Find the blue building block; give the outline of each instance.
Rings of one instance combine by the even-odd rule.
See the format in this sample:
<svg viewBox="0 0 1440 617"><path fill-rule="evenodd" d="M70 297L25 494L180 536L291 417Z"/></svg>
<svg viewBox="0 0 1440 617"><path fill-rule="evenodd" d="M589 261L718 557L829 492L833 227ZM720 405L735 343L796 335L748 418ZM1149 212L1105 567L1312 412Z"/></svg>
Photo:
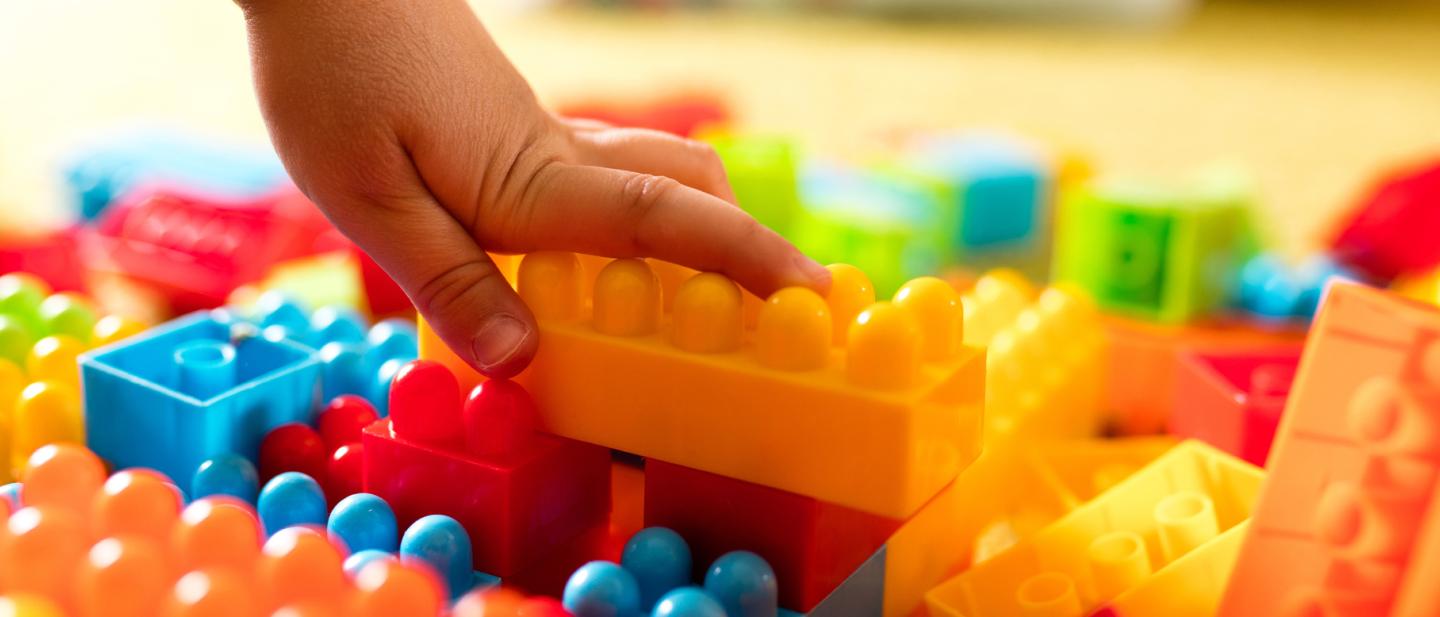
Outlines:
<svg viewBox="0 0 1440 617"><path fill-rule="evenodd" d="M910 161L915 168L944 178L955 187L953 206L958 212L951 235L962 255L975 251L1040 241L1038 232L1049 215L1048 206L1053 183L1053 174L1043 156L1020 140L997 134L977 133L943 138L930 138L919 144Z"/></svg>
<svg viewBox="0 0 1440 617"><path fill-rule="evenodd" d="M1326 286L1334 279L1361 281L1361 277L1340 265L1332 258L1326 255L1313 256L1294 266L1270 253L1261 253L1248 260L1240 270L1237 300L1238 308L1263 320L1278 322L1308 322L1314 315Z"/></svg>
<svg viewBox="0 0 1440 617"><path fill-rule="evenodd" d="M192 313L123 342L83 354L80 358L88 447L117 468L144 467L164 472L180 485L188 485L195 470L203 461L232 452L255 460L262 437L274 427L291 422L309 423L315 412L320 363L314 350L292 342L256 336L254 326L238 322L226 311Z"/></svg>
<svg viewBox="0 0 1440 617"><path fill-rule="evenodd" d="M266 146L243 146L219 143L171 131L153 130L129 131L86 146L73 153L63 165L63 176L78 213L86 220L94 220L116 199L137 185L153 182L161 182L230 197L256 197L277 189L289 179L274 150Z"/></svg>

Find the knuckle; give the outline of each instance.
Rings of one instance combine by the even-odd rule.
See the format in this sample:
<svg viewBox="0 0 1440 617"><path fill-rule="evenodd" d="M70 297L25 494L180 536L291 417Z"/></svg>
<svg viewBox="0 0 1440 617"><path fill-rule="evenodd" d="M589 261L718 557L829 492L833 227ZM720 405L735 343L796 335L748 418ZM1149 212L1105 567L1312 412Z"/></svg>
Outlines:
<svg viewBox="0 0 1440 617"><path fill-rule="evenodd" d="M622 215L626 227L631 233L632 243L640 254L648 253L653 243L654 231L650 227L652 216L658 205L680 187L680 183L669 177L646 174L636 174L626 179L620 190L620 197L623 210Z"/></svg>
<svg viewBox="0 0 1440 617"><path fill-rule="evenodd" d="M413 298L418 309L425 314L446 314L455 310L466 302L475 293L480 293L497 278L501 276L498 269L487 263L477 260L464 262L443 270L428 278L416 291Z"/></svg>

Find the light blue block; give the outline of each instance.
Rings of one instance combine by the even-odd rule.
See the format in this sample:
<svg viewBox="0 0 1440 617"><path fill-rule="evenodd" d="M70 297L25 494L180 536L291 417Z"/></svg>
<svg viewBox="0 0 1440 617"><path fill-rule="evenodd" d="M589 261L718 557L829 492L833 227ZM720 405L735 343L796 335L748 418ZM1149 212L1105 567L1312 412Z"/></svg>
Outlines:
<svg viewBox="0 0 1440 617"><path fill-rule="evenodd" d="M953 235L954 243L964 251L984 250L1030 243L1036 240L1043 221L1049 216L1048 205L1053 175L1041 155L1017 139L997 134L978 133L967 135L929 139L919 145L910 161L917 169L940 176L956 187L954 207L959 211Z"/></svg>
<svg viewBox="0 0 1440 617"><path fill-rule="evenodd" d="M206 460L231 451L254 460L262 437L274 427L291 422L309 423L315 413L319 363L315 350L288 341L259 338L251 325L236 322L222 311L192 313L122 342L85 353L80 358L88 446L116 468L143 467L159 470L186 486L199 465ZM233 387L198 396L186 386L213 388L218 374L210 370L188 376L176 362L176 351L194 347L198 343L212 343L213 350L232 349Z"/></svg>

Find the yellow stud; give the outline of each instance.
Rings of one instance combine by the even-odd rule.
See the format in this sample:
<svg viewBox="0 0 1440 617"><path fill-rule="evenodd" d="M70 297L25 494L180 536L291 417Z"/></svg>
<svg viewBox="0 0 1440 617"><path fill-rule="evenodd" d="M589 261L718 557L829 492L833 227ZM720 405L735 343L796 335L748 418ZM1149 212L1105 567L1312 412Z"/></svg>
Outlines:
<svg viewBox="0 0 1440 617"><path fill-rule="evenodd" d="M93 335L93 341L97 347L110 344L130 337L145 331L145 326L138 321L117 315L109 315L96 322Z"/></svg>
<svg viewBox="0 0 1440 617"><path fill-rule="evenodd" d="M31 381L54 381L66 383L78 389L80 379L77 358L86 348L80 341L65 335L57 335L43 338L34 345L27 359L27 371Z"/></svg>
<svg viewBox="0 0 1440 617"><path fill-rule="evenodd" d="M721 275L712 273L701 273L688 280L677 290L673 310L673 343L683 350L700 353L716 353L732 351L739 348L743 331L742 304L741 291L735 283Z"/></svg>
<svg viewBox="0 0 1440 617"><path fill-rule="evenodd" d="M1213 539L1218 533L1218 524L1213 502L1209 496L1193 491L1180 491L1164 498L1156 504L1153 514L1158 526L1162 558L1168 563Z"/></svg>
<svg viewBox="0 0 1440 617"><path fill-rule="evenodd" d="M1087 554L1097 594L1101 600L1110 600L1127 590L1136 586L1151 574L1151 566L1143 539L1133 531L1115 531L1097 537L1088 547Z"/></svg>
<svg viewBox="0 0 1440 617"><path fill-rule="evenodd" d="M20 368L8 360L0 359L0 482L11 482L14 477L10 472L11 441L14 423L14 411L25 384L25 378Z"/></svg>
<svg viewBox="0 0 1440 617"><path fill-rule="evenodd" d="M909 311L915 316L923 334L922 341L922 354L925 360L932 362L946 361L954 357L962 348L964 312L959 293L949 284L935 277L921 277L908 282L898 290L894 298L895 304Z"/></svg>
<svg viewBox="0 0 1440 617"><path fill-rule="evenodd" d="M519 267L517 288L518 293L538 319L565 322L578 320L581 314L585 276L577 256L573 253L555 252L537 252L524 256Z"/></svg>
<svg viewBox="0 0 1440 617"><path fill-rule="evenodd" d="M69 384L52 381L40 381L29 384L22 392L14 409L11 451L11 470L22 470L31 453L45 445L62 442L84 444L80 401L76 389Z"/></svg>
<svg viewBox="0 0 1440 617"><path fill-rule="evenodd" d="M51 600L42 596L25 593L10 593L0 597L0 617L63 617L65 613L60 610Z"/></svg>
<svg viewBox="0 0 1440 617"><path fill-rule="evenodd" d="M660 281L649 265L639 259L618 259L611 262L600 271L595 281L593 312L593 326L598 332L616 336L641 336L653 333L658 329L661 306L661 292Z"/></svg>
<svg viewBox="0 0 1440 617"><path fill-rule="evenodd" d="M846 264L833 264L826 267L832 274L832 285L826 299L829 304L833 325L833 340L835 345L845 345L851 325L859 314L874 303L876 299L874 287L869 279L859 268Z"/></svg>
<svg viewBox="0 0 1440 617"><path fill-rule="evenodd" d="M1070 577L1058 572L1045 572L1026 579L1016 590L1016 603L1019 610L1018 614L1024 617L1081 617L1084 613L1074 582Z"/></svg>
<svg viewBox="0 0 1440 617"><path fill-rule="evenodd" d="M760 362L767 367L790 371L808 371L824 367L829 356L833 334L830 310L824 299L812 290L797 287L782 289L771 296L759 313L756 335L756 346Z"/></svg>
<svg viewBox="0 0 1440 617"><path fill-rule="evenodd" d="M693 269L668 262L654 259L646 259L659 279L662 289L663 308L667 312L673 309L675 295L682 284L700 272Z"/></svg>
<svg viewBox="0 0 1440 617"><path fill-rule="evenodd" d="M908 388L914 383L921 364L921 341L920 328L911 312L889 302L878 302L861 312L849 329L846 359L846 376L849 383L874 389L893 390Z"/></svg>

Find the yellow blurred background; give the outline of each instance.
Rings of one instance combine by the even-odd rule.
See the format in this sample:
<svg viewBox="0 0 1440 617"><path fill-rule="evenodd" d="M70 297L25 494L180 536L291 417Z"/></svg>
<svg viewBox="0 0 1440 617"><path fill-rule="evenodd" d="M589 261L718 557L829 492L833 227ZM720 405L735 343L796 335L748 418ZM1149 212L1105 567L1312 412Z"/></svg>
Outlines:
<svg viewBox="0 0 1440 617"><path fill-rule="evenodd" d="M1251 171L1260 184L1263 215L1278 246L1294 253L1325 231L1332 214L1388 166L1440 151L1440 2L1221 1L1202 4L1187 20L1159 29L1005 21L907 21L838 14L774 11L669 12L619 9L520 10L497 2L477 2L477 9L502 46L546 101L649 99L678 90L710 90L726 96L745 130L792 135L815 155L854 156L878 147L899 130L977 127L1010 128L1051 138L1084 150L1104 172L1173 176L1214 161L1234 162ZM28 0L0 3L0 208L9 224L36 225L62 217L55 158L89 135L136 122L176 127L231 140L263 140L264 128L250 89L243 25L238 8L224 0Z"/></svg>

